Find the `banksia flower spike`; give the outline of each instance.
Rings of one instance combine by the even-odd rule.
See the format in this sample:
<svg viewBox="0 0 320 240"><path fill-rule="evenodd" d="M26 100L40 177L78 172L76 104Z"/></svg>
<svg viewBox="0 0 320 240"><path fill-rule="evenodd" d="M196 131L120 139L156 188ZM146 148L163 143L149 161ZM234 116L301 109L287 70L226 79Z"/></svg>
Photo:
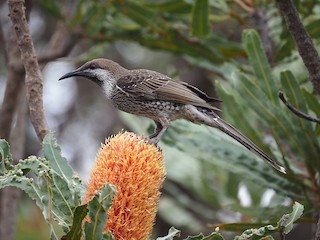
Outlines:
<svg viewBox="0 0 320 240"><path fill-rule="evenodd" d="M135 240L141 240L148 239L151 235L152 229L157 211L157 207L160 195L160 189L165 176L165 170L163 162L163 156L160 150L156 146L146 143L142 138L126 131L106 140L106 144L102 146L97 155L95 165L92 169L85 199L85 203L91 199L95 191L100 189L106 181L116 186L116 195L113 199L112 206L109 210L108 217L104 231L111 231L116 240Z"/></svg>

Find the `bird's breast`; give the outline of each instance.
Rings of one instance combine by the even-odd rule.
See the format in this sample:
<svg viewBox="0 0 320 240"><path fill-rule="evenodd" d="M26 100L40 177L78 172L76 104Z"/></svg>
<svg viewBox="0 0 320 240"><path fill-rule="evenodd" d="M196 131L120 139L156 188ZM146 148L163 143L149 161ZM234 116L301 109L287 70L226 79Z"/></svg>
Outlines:
<svg viewBox="0 0 320 240"><path fill-rule="evenodd" d="M114 106L120 110L133 114L142 116L156 120L162 119L164 118L169 120L173 120L178 118L182 104L172 102L168 101L156 100L148 100L139 98L129 97L124 94L119 94L119 93L112 96L112 102Z"/></svg>

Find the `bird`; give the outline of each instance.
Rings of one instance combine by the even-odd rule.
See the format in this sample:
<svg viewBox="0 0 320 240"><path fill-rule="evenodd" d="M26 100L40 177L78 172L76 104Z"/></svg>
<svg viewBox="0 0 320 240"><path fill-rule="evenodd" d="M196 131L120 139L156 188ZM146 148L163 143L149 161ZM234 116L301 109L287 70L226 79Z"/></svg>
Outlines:
<svg viewBox="0 0 320 240"><path fill-rule="evenodd" d="M91 80L101 87L107 100L116 108L120 110L128 113L145 117L153 120L156 126L154 132L148 139L150 144L157 144L173 120L184 119L197 124L202 124L219 129L237 141L279 171L285 174L286 170L268 155L248 138L230 124L223 120L218 114L221 110L214 105L222 101L216 98L210 97L204 92L186 82L172 79L170 77L155 71L144 69L136 69L130 70L123 67L110 59L98 58L87 62L75 70L63 75L59 80L75 77L82 77Z"/></svg>

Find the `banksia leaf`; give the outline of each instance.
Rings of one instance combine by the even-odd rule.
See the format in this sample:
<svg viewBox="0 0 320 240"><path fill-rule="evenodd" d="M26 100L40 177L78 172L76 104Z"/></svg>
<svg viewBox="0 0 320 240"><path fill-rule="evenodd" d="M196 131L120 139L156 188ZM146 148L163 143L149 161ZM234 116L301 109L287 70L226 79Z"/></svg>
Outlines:
<svg viewBox="0 0 320 240"><path fill-rule="evenodd" d="M108 218L105 225L104 232L110 231L117 240L128 239L149 239L152 229L157 209L157 205L160 197L160 190L165 175L165 171L163 163L163 156L160 150L156 146L146 143L142 138L130 133L121 133L107 140L105 145L102 146L97 156L95 165L92 169L85 199L85 203L91 200L97 190L98 190L107 182L116 186L116 195L112 201L112 206L109 210L108 214Z"/></svg>
<svg viewBox="0 0 320 240"><path fill-rule="evenodd" d="M111 239L106 237L109 234L103 234L103 230L107 219L107 213L112 203L112 199L115 194L115 188L111 184L105 183L102 188L95 192L94 197L87 203L88 215L91 221L86 221L85 226L85 232L86 240L103 239Z"/></svg>
<svg viewBox="0 0 320 240"><path fill-rule="evenodd" d="M77 206L81 204L81 198L84 187L80 179L72 170L66 159L61 156L61 151L52 133L48 133L45 137L43 142L44 154L44 158L39 158L35 156L31 156L26 159L20 160L15 166L11 165L11 155L9 151L9 145L4 141L0 140L0 153L5 161L5 166L0 168L3 172L0 177L0 189L9 186L14 186L24 191L30 198L34 200L38 207L41 209L42 213L50 228L51 239L59 239L52 225L54 221L58 222L65 232L71 232L70 227L76 224L72 222L79 218L78 212L76 217L73 216Z"/></svg>
<svg viewBox="0 0 320 240"><path fill-rule="evenodd" d="M10 147L7 141L3 139L0 139L0 174L5 172L6 169L10 167L12 160L12 156L10 152Z"/></svg>

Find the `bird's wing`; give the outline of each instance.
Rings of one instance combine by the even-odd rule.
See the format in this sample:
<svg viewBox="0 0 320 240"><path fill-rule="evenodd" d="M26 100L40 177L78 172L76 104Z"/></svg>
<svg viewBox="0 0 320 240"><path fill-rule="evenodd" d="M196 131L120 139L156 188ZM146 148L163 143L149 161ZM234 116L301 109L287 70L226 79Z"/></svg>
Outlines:
<svg viewBox="0 0 320 240"><path fill-rule="evenodd" d="M180 81L173 80L168 77L164 75L160 75L154 76L151 71L151 74L146 74L144 75L140 73L135 75L132 74L118 79L117 84L117 88L118 88L129 96L142 98L150 100L158 100L171 101L184 104L191 104L197 106L208 108L217 111L221 110L211 105L211 104L215 103L220 102L220 100L213 98L208 97L206 94L195 87L188 84L184 82Z"/></svg>

